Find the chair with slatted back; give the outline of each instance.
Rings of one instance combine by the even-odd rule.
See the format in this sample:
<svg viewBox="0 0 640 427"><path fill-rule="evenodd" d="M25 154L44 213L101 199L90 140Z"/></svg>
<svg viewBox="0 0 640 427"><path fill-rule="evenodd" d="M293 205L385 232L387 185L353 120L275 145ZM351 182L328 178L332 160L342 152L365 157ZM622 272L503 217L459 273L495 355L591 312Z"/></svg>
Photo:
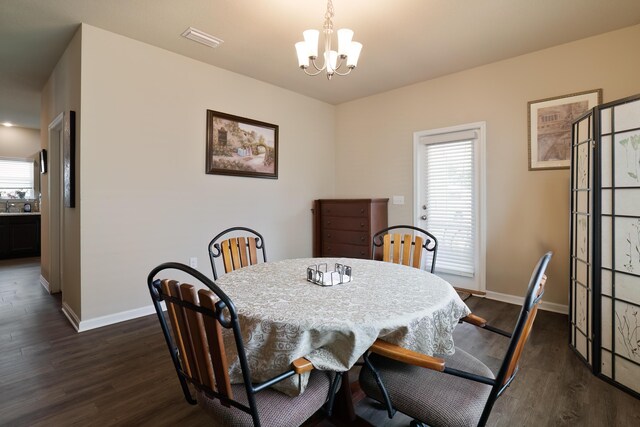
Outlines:
<svg viewBox="0 0 640 427"><path fill-rule="evenodd" d="M210 241L208 248L214 279L217 280L218 276L215 259L221 257L226 274L237 269L258 263L258 251L262 252L262 261L266 263L266 252L264 240L261 234L249 228L243 227L232 227L221 232Z"/></svg>
<svg viewBox="0 0 640 427"><path fill-rule="evenodd" d="M260 384L252 384L251 373L245 352L237 311L232 301L217 285L201 273L185 265L177 263L165 263L153 269L148 276L148 286L165 339L186 400L191 404L199 404L212 417L214 426L256 426L283 427L298 426L322 407L328 399L332 374L328 372L314 370L311 362L304 358L294 359L290 369ZM310 371L309 382L304 393L296 397L290 397L269 387L281 380ZM236 354L242 371L243 384L230 384L228 365L223 334L232 336L236 349L229 354ZM208 289L197 290L193 285L170 280L155 279L157 275L164 270L178 270L191 276L198 285L205 285ZM161 304L162 300L166 303L168 323L165 318Z"/></svg>
<svg viewBox="0 0 640 427"><path fill-rule="evenodd" d="M544 289L546 280L545 271L552 254L548 252L540 258L531 276L522 308L514 330L511 334L488 325L486 320L474 315L469 316L463 320L482 328L511 338L506 353L497 376L483 363L457 346L452 356L434 357L408 350L378 339L364 356L365 362L359 378L360 386L366 395L386 405L391 418L395 409L413 418L412 426L422 426L424 422L433 427L452 426L485 426L495 402L512 382L518 370L518 363L524 346L530 333Z"/></svg>
<svg viewBox="0 0 640 427"><path fill-rule="evenodd" d="M434 272L438 243L436 237L427 231L417 227L406 225L398 225L389 227L379 231L373 236L372 247L372 255L373 259L379 259L380 248L382 248L382 260L386 262L392 262L397 264L410 265L417 268L421 268L423 253L427 254L431 253L431 259L425 261L425 265L430 272Z"/></svg>

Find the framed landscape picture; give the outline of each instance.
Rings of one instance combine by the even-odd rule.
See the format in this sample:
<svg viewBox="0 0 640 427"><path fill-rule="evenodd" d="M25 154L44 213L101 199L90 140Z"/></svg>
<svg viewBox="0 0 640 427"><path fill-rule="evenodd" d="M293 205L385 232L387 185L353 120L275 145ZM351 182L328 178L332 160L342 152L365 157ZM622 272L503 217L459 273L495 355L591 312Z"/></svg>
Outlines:
<svg viewBox="0 0 640 427"><path fill-rule="evenodd" d="M528 102L529 154L529 170L560 169L569 168L570 162L571 132L571 126L574 121L590 109L602 102L602 89L588 91Z"/></svg>
<svg viewBox="0 0 640 427"><path fill-rule="evenodd" d="M278 179L278 125L272 124L219 112L207 110L206 167L206 174L215 174Z"/></svg>

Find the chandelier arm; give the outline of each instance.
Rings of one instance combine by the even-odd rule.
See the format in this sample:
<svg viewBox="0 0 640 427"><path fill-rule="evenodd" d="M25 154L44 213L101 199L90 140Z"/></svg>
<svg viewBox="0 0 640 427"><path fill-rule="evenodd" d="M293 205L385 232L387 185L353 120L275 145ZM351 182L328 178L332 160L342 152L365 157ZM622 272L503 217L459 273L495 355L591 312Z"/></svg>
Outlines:
<svg viewBox="0 0 640 427"><path fill-rule="evenodd" d="M316 59L310 58L310 61L314 68L319 72L323 71L327 68L326 59L322 67L318 67L315 60ZM318 73L314 74L312 75L317 75Z"/></svg>
<svg viewBox="0 0 640 427"><path fill-rule="evenodd" d="M341 67L345 62L346 56L340 56L337 64L334 70L334 74L341 76L345 76L349 74L350 74L354 67L347 67L347 71L342 73L339 71Z"/></svg>
<svg viewBox="0 0 640 427"><path fill-rule="evenodd" d="M312 73L308 71L307 72L307 68L302 68L302 69L305 73L306 74L310 76L316 76L322 72L324 70L319 70L313 73Z"/></svg>
<svg viewBox="0 0 640 427"><path fill-rule="evenodd" d="M336 70L334 70L334 74L341 76L345 76L351 73L351 72L354 68L349 67L347 72L341 73Z"/></svg>

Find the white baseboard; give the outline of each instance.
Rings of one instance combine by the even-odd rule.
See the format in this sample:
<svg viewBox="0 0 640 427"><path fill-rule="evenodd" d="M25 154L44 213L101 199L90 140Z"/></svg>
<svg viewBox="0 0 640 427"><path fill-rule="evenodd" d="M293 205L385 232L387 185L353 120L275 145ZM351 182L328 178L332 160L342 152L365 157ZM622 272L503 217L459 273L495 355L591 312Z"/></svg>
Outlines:
<svg viewBox="0 0 640 427"><path fill-rule="evenodd" d="M48 293L51 293L50 285L48 281L47 281L41 274L39 279L40 283L45 289Z"/></svg>
<svg viewBox="0 0 640 427"><path fill-rule="evenodd" d="M490 291L486 291L485 297L489 299L495 300L517 305L522 305L524 301L524 297L517 296ZM562 314L568 314L568 306L560 304L547 302L543 300L540 304L539 309L554 312Z"/></svg>
<svg viewBox="0 0 640 427"><path fill-rule="evenodd" d="M126 311L98 317L86 320L79 320L78 316L73 311L64 301L61 309L77 332L83 332L94 329L146 316L155 313L155 309L153 305L148 306ZM166 311L166 307L163 301L161 303L163 311Z"/></svg>
<svg viewBox="0 0 640 427"><path fill-rule="evenodd" d="M73 310L69 307L67 303L63 301L62 304L62 311L70 322L74 328L77 332L81 332L80 331L79 327L80 321L78 317Z"/></svg>

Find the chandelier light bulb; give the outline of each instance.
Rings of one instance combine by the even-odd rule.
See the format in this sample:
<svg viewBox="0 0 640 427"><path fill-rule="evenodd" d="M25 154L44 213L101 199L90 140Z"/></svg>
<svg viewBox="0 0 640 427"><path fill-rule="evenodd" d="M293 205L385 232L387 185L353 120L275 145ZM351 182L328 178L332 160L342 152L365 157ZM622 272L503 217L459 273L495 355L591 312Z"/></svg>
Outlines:
<svg viewBox="0 0 640 427"><path fill-rule="evenodd" d="M301 68L307 68L309 65L309 51L306 42L302 41L296 43L295 46L297 54L299 66Z"/></svg>
<svg viewBox="0 0 640 427"><path fill-rule="evenodd" d="M348 51L351 45L354 32L349 29L341 29L337 31L338 37L338 51L339 55L343 57L348 56Z"/></svg>
<svg viewBox="0 0 640 427"><path fill-rule="evenodd" d="M328 74L334 74L336 70L337 66L338 58L338 52L337 52L333 50L324 53L325 57L326 70Z"/></svg>
<svg viewBox="0 0 640 427"><path fill-rule="evenodd" d="M349 49L347 56L347 67L352 69L356 67L363 45L358 42L352 42Z"/></svg>
<svg viewBox="0 0 640 427"><path fill-rule="evenodd" d="M317 58L318 54L318 49L319 31L311 29L303 32L304 39L307 46L308 54L309 58L313 59Z"/></svg>

